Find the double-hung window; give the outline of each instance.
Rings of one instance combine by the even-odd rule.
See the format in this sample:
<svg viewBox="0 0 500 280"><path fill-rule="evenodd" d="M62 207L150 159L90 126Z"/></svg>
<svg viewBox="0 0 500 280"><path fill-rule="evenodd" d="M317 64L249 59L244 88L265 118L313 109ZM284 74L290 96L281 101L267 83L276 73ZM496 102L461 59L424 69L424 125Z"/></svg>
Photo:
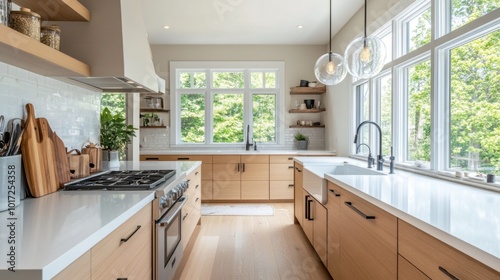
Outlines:
<svg viewBox="0 0 500 280"><path fill-rule="evenodd" d="M174 74L170 81L176 90L171 95L173 126L172 141L176 146L235 147L241 147L247 140L265 145L282 145L284 129L277 124L283 117L284 91L283 87L284 75L284 62L171 62L171 69Z"/></svg>

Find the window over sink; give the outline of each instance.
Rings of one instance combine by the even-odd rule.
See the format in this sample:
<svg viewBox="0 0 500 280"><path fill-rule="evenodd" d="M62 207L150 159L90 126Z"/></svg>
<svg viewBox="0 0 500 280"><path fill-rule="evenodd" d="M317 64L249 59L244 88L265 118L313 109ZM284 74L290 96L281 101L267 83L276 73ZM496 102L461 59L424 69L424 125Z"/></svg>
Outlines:
<svg viewBox="0 0 500 280"><path fill-rule="evenodd" d="M248 137L250 142L256 142L260 145L279 145L284 143L284 126L279 126L278 121L284 119L284 62L170 62L172 76L170 82L175 91L171 91L171 110L173 119L172 124L171 143L177 146L216 147L242 147ZM247 137L247 126L249 128Z"/></svg>

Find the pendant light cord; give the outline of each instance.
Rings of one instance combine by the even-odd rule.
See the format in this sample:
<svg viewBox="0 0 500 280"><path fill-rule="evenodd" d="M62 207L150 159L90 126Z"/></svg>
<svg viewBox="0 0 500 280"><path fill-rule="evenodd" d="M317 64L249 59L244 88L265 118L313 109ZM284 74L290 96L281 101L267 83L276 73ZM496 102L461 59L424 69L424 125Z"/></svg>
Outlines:
<svg viewBox="0 0 500 280"><path fill-rule="evenodd" d="M365 0L364 11L364 46L366 49L367 45L366 39L367 37L367 0Z"/></svg>
<svg viewBox="0 0 500 280"><path fill-rule="evenodd" d="M332 59L332 39L331 35L332 23L332 0L330 0L330 8L329 13L330 17L329 34L329 60L331 63Z"/></svg>

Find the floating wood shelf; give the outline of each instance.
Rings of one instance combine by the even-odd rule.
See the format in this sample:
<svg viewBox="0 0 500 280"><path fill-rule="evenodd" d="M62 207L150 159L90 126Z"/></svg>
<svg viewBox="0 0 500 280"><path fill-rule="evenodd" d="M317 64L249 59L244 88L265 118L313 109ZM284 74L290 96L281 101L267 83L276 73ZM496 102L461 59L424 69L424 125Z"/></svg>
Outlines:
<svg viewBox="0 0 500 280"><path fill-rule="evenodd" d="M146 109L140 109L140 112L151 112L166 113L170 112L170 110L164 109L148 109L144 108Z"/></svg>
<svg viewBox="0 0 500 280"><path fill-rule="evenodd" d="M0 61L44 76L55 77L80 76L90 76L90 67L86 64L44 44L12 29L6 26L0 24Z"/></svg>
<svg viewBox="0 0 500 280"><path fill-rule="evenodd" d="M20 6L30 8L34 12L40 15L43 21L90 21L90 11L84 6L79 2L75 0L55 0L47 1L25 0L13 0L14 3Z"/></svg>
<svg viewBox="0 0 500 280"><path fill-rule="evenodd" d="M143 128L166 128L166 126L140 126L141 130Z"/></svg>
<svg viewBox="0 0 500 280"><path fill-rule="evenodd" d="M303 125L305 126L299 125L290 125L289 128L323 128L326 126L324 125L317 125L307 126Z"/></svg>
<svg viewBox="0 0 500 280"><path fill-rule="evenodd" d="M319 113L327 110L325 108L321 108L319 109L307 109L303 110L297 109L293 109L289 110L289 113Z"/></svg>
<svg viewBox="0 0 500 280"><path fill-rule="evenodd" d="M295 87L291 88L290 93L291 95L295 95L302 94L302 95L309 94L322 94L326 92L326 87L324 86L320 87Z"/></svg>

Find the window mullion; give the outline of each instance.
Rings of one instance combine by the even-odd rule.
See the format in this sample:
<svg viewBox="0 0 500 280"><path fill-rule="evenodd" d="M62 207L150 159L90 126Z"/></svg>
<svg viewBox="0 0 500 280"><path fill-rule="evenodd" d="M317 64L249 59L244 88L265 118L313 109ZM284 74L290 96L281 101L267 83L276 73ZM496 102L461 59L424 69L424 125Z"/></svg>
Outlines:
<svg viewBox="0 0 500 280"><path fill-rule="evenodd" d="M209 69L206 70L206 75L207 89L205 92L205 144L213 144L213 123L214 125L213 118L214 117L213 110L213 102L214 90L212 86L212 71Z"/></svg>

